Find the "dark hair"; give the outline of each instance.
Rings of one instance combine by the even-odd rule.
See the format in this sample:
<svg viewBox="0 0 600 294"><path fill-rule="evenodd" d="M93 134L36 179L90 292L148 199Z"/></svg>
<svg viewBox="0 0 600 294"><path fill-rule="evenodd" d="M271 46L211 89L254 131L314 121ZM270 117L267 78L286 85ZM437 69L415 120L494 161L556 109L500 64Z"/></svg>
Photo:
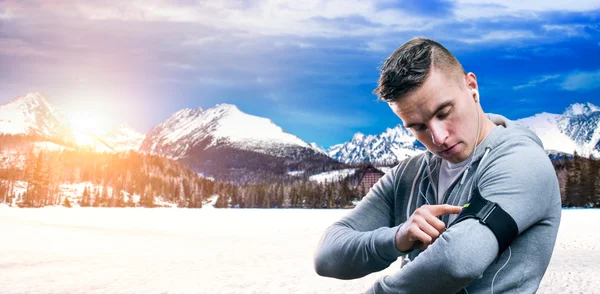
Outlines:
<svg viewBox="0 0 600 294"><path fill-rule="evenodd" d="M428 76L432 67L444 71L446 74L458 77L466 74L462 66L451 52L437 42L423 37L418 37L410 40L401 46L388 57L381 70L378 86L373 92L382 100L386 102L393 102L401 98L410 92L419 88L424 82Z"/></svg>

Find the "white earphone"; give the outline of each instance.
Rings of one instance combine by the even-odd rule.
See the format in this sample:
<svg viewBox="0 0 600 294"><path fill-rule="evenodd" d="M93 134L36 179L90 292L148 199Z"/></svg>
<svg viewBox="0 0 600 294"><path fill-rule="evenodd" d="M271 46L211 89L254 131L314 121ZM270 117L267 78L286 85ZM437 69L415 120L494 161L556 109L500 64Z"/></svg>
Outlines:
<svg viewBox="0 0 600 294"><path fill-rule="evenodd" d="M475 100L475 102L478 102L479 98L479 94L477 89L471 89L471 92L476 95Z"/></svg>

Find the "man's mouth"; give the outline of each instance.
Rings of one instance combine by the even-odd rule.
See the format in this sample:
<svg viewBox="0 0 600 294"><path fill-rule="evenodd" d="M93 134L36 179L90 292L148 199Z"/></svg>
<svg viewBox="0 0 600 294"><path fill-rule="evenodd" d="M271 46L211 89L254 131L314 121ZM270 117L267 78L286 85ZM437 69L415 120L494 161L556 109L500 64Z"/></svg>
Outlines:
<svg viewBox="0 0 600 294"><path fill-rule="evenodd" d="M458 144L455 144L450 147L446 149L441 151L441 153L449 153L453 151Z"/></svg>

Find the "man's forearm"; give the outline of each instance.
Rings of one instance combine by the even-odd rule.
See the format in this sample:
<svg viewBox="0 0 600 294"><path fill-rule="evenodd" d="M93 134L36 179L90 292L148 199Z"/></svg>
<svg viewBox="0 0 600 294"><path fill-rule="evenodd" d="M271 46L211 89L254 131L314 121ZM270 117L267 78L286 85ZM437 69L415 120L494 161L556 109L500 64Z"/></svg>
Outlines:
<svg viewBox="0 0 600 294"><path fill-rule="evenodd" d="M398 226L390 228L384 227L372 231L364 232L356 231L340 222L338 222L327 229L321 241L315 254L315 269L318 274L322 276L332 277L342 279L355 279L386 268L400 256L407 253L397 250L394 241L394 237L397 230Z"/></svg>
<svg viewBox="0 0 600 294"><path fill-rule="evenodd" d="M375 283L368 293L456 293L465 287L473 280L482 275L487 268L493 261L497 253L498 247L495 237L491 231L474 220L467 220L449 229L444 233L431 245L415 259L393 275L386 276Z"/></svg>

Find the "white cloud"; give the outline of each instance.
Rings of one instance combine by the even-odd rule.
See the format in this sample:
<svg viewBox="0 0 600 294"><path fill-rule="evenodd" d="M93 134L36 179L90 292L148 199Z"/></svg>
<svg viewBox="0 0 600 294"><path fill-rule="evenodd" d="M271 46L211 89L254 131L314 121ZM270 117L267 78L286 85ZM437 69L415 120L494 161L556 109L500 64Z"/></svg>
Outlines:
<svg viewBox="0 0 600 294"><path fill-rule="evenodd" d="M455 15L460 19L469 19L486 18L504 16L517 16L533 18L537 18L540 12L555 11L564 11L581 12L600 9L600 1L594 0L549 1L545 0L485 0L485 2L478 0L457 0Z"/></svg>
<svg viewBox="0 0 600 294"><path fill-rule="evenodd" d="M574 24L570 25L543 25L542 27L545 31L550 32L554 32L565 35L571 37L583 35L585 34L584 28L585 30L586 26L585 25L577 24Z"/></svg>
<svg viewBox="0 0 600 294"><path fill-rule="evenodd" d="M593 89L600 88L600 70L595 71L581 72L580 71L571 73L572 74L567 75L561 85L562 89L569 90L567 91L589 90Z"/></svg>
<svg viewBox="0 0 600 294"><path fill-rule="evenodd" d="M504 41L520 39L532 39L536 38L536 35L529 31L519 30L499 30L483 34L477 37L473 38L462 38L460 39L462 42L471 44L478 43L484 43L498 41Z"/></svg>
<svg viewBox="0 0 600 294"><path fill-rule="evenodd" d="M592 90L590 89L600 88L600 69L595 71L576 71L566 74L561 75L557 74L543 76L530 81L525 84L514 86L512 90L518 90L537 86L537 85L545 83L551 80L559 80L551 85L554 87L559 87L564 90L571 91Z"/></svg>
<svg viewBox="0 0 600 294"><path fill-rule="evenodd" d="M323 1L319 0L295 1L265 0L246 7L240 7L239 1L207 1L191 5L183 5L163 0L150 2L146 1L120 2L113 3L85 1L75 3L76 10L82 18L94 20L158 21L196 23L221 30L237 30L252 34L277 36L285 35L330 37L335 36L364 36L389 31L420 30L437 22L412 15L396 9L378 9L378 1L342 0ZM66 14L64 7L57 5L49 9L58 14ZM344 18L348 20L346 26L342 23Z"/></svg>
<svg viewBox="0 0 600 294"><path fill-rule="evenodd" d="M433 18L419 15L397 8L392 8L388 0L365 1L357 0L312 0L300 1L264 0L249 3L244 1L234 0L191 2L161 0L151 1L66 1L50 4L39 2L39 8L21 8L14 13L22 15L29 15L27 10L34 10L40 14L47 13L72 21L77 17L92 20L111 20L141 22L164 22L200 25L212 29L250 35L254 37L263 36L334 37L364 37L375 39L401 32L408 32L412 35L419 32L430 33L437 28L460 21L485 18L498 19L505 17L514 17L530 19L539 17L539 12L550 11L586 11L600 8L600 2L577 0L565 2L535 0L531 1L512 1L489 0L484 3L473 0L459 0L454 7L453 16L444 18ZM479 43L489 41L501 41L536 37L532 32L504 30L486 33L487 29L481 29L483 36L463 39L468 43ZM561 30L571 36L582 32L581 27L548 24L543 28L547 31ZM196 37L192 36L182 45L204 45L220 40L211 36ZM11 13L9 4L0 4L0 19ZM378 44L370 43L367 50L383 50ZM459 38L468 28L452 33L453 37ZM302 48L313 44L300 42L295 45ZM2 3L19 3L13 0ZM75 9L65 9L67 5ZM2 10L2 5L9 7Z"/></svg>
<svg viewBox="0 0 600 294"><path fill-rule="evenodd" d="M546 81L556 79L560 77L560 75L547 75L538 79L530 81L528 83L516 86L513 87L514 90L517 90L525 88L533 87L539 84L546 82Z"/></svg>

